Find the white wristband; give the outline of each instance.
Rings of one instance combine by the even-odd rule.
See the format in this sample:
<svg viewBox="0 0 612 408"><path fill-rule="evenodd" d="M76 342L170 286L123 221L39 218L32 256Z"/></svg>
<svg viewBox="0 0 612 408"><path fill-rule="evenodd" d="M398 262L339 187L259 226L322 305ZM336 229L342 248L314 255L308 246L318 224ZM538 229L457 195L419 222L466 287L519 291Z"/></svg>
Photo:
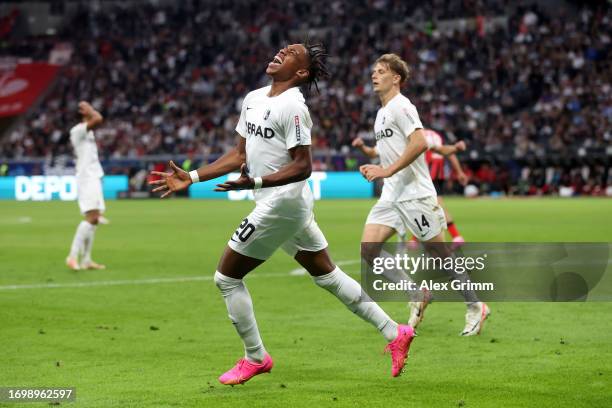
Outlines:
<svg viewBox="0 0 612 408"><path fill-rule="evenodd" d="M254 180L254 185L253 190L258 190L262 188L262 186L263 182L262 177L255 177Z"/></svg>
<svg viewBox="0 0 612 408"><path fill-rule="evenodd" d="M199 182L200 181L199 176L197 170L192 170L194 171L190 171L189 174L191 179L194 184Z"/></svg>

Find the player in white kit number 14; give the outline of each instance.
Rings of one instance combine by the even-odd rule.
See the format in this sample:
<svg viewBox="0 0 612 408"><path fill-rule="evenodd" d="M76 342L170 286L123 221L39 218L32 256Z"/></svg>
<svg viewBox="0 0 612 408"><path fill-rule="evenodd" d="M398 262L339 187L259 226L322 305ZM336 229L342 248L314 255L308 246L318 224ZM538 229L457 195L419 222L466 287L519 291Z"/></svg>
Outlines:
<svg viewBox="0 0 612 408"><path fill-rule="evenodd" d="M366 221L362 238L362 243L382 243L388 240L396 231L399 225L411 231L417 239L423 243L427 252L437 257L446 258L452 255L445 243L444 230L447 226L444 211L437 201L437 194L425 161L424 152L431 146L426 137L416 107L400 91L401 86L406 83L410 73L408 65L397 54L383 54L375 63L371 77L373 89L380 99L382 105L377 114L374 126L376 141L376 149L380 157L381 165L366 164L360 167L361 173L370 181L383 179L384 183L381 197L371 210ZM479 301L474 291L461 291L467 306L464 329L459 333L463 336L470 336L479 334L490 312L488 305ZM408 322L414 327L420 322L430 294L426 293L422 301L410 302L411 314ZM364 252L373 252L368 245L363 244ZM366 258L377 256L373 253L365 253Z"/></svg>
<svg viewBox="0 0 612 408"><path fill-rule="evenodd" d="M102 178L104 173L98 157L98 151L93 130L103 122L103 116L87 102L83 101L78 104L78 112L82 119L80 123L74 126L70 131L70 139L76 158L76 172L78 204L84 219L78 226L74 236L69 255L66 259L66 264L71 270L90 269L104 269L105 266L92 261L91 255L95 233L105 208L102 186Z"/></svg>
<svg viewBox="0 0 612 408"><path fill-rule="evenodd" d="M237 146L213 163L188 173L170 161L171 173L153 172L160 180L150 183L159 186L152 191L164 191L162 198L175 191L183 190L193 183L209 180L240 169L240 178L218 185L217 191L253 189L256 205L254 209L240 224L231 237L219 262L214 279L225 301L229 316L244 344L245 354L234 367L219 377L221 383L229 385L244 383L254 376L272 370L273 362L263 345L255 318L251 298L242 278L266 260L280 247L312 275L314 282L334 295L353 312L377 328L389 343L386 349L391 352L393 377L401 374L414 333L412 326L396 324L376 303L361 298L361 286L332 262L327 250L327 242L313 217L313 197L307 182L312 170L311 149L311 131L312 123L307 106L298 86L316 84L317 79L328 74L324 61L325 53L321 44L292 44L280 50L267 66L266 72L272 79L272 85L251 92L245 97L236 130L239 136Z"/></svg>

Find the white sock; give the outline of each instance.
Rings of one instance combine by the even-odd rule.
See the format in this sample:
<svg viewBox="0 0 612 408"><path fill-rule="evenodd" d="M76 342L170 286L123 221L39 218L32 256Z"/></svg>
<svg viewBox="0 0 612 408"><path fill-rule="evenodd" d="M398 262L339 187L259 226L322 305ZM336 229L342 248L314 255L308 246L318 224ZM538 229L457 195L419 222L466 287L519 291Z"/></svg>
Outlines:
<svg viewBox="0 0 612 408"><path fill-rule="evenodd" d="M97 225L91 224L86 222L87 225L85 231L85 237L83 245L83 258L82 262L87 263L91 262L91 255L93 244L95 232L97 228Z"/></svg>
<svg viewBox="0 0 612 408"><path fill-rule="evenodd" d="M397 337L397 323L392 320L382 309L379 305L368 298L361 299L362 291L360 284L346 274L337 266L333 271L325 275L312 277L316 284L333 294L353 312L366 321L372 324L382 333L386 340L390 342Z"/></svg>
<svg viewBox="0 0 612 408"><path fill-rule="evenodd" d="M257 325L254 313L251 297L243 281L239 279L228 277L216 271L214 277L215 283L220 290L225 301L229 316L244 344L247 359L258 363L262 362L265 356L265 350Z"/></svg>
<svg viewBox="0 0 612 408"><path fill-rule="evenodd" d="M84 248L84 242L86 238L88 229L89 223L83 220L79 224L76 230L71 246L69 257L72 258L77 259L82 252Z"/></svg>

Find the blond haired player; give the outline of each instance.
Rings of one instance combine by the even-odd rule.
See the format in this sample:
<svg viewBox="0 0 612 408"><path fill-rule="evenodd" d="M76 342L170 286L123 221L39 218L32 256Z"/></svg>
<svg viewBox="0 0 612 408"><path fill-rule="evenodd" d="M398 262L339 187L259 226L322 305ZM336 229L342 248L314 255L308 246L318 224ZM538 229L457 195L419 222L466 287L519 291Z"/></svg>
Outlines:
<svg viewBox="0 0 612 408"><path fill-rule="evenodd" d="M66 264L71 270L90 269L104 269L105 266L94 262L91 257L92 250L96 228L105 209L102 187L102 178L104 173L98 157L98 151L93 130L103 122L103 116L87 102L83 101L78 104L78 111L82 120L70 130L70 140L76 156L76 169L78 204L81 212L84 216L84 220L79 223L73 239L69 255L66 260Z"/></svg>
<svg viewBox="0 0 612 408"><path fill-rule="evenodd" d="M380 99L382 105L377 114L374 127L376 142L376 149L380 157L381 165L368 164L360 167L361 173L370 181L384 179L383 191L379 200L369 213L363 233L362 242L383 243L396 232L397 225L401 225L412 232L425 246L427 251L437 256L446 257L451 255L446 246L434 244L444 242L446 223L444 212L437 202L437 195L424 156L429 146L416 108L407 97L401 94L400 89L407 81L410 71L405 61L395 54L385 54L376 60L371 77L374 91ZM479 301L473 291L462 291L467 307L464 330L459 334L466 336L479 334L483 324L490 312L486 304ZM409 322L414 326L420 321L427 303L427 299L421 302L411 302L411 314Z"/></svg>

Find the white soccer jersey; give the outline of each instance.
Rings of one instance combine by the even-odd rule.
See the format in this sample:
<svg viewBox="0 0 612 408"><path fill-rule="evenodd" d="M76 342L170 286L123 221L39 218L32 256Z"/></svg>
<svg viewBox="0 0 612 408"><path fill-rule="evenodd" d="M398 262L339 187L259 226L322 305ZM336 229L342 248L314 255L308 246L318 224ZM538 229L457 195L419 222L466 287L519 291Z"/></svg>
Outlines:
<svg viewBox="0 0 612 408"><path fill-rule="evenodd" d="M381 165L386 168L397 161L404 151L410 136L415 130L423 128L415 106L403 94L398 94L383 107L378 110L374 127L376 140L376 149L380 157ZM387 201L400 201L411 200L429 196L436 196L436 192L434 187L426 164L423 153L409 166L390 177L385 179L380 200Z"/></svg>
<svg viewBox="0 0 612 408"><path fill-rule="evenodd" d="M75 152L76 158L76 176L81 179L92 178L98 178L103 177L104 173L98 157L98 151L93 130L87 130L87 124L83 122L75 126L70 131L70 140Z"/></svg>
<svg viewBox="0 0 612 408"><path fill-rule="evenodd" d="M236 130L242 137L246 138L246 152L248 169L250 177L261 177L276 172L293 160L287 150L300 145L310 145L312 122L303 96L298 88L292 88L275 97L266 96L272 87L268 86L251 92L246 96L242 104L241 114ZM306 180L278 187L264 188L254 192L256 202L268 201L275 206L281 206L291 201L305 203L312 209L313 197Z"/></svg>

